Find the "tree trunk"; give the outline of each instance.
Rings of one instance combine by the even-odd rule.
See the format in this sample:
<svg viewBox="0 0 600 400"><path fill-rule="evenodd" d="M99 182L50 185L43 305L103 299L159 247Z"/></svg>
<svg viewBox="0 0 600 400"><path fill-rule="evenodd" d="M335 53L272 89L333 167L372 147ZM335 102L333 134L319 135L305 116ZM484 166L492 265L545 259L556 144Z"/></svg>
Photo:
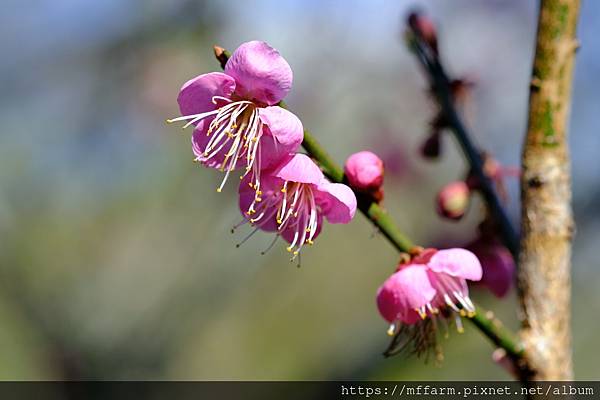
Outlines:
<svg viewBox="0 0 600 400"><path fill-rule="evenodd" d="M529 366L533 370L533 380L573 380L570 325L571 257L571 245L574 228L571 205L571 185L567 130L575 52L577 47L575 36L580 5L578 0L541 0L537 38L530 93L528 129L522 157L523 173L521 181L522 201L521 242L518 277L522 324L521 334Z"/></svg>

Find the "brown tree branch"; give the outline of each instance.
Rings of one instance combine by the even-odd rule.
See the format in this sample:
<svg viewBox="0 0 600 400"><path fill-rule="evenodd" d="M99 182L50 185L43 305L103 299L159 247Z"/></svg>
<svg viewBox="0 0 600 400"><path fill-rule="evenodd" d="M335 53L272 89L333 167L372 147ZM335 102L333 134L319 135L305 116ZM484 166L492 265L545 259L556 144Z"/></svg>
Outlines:
<svg viewBox="0 0 600 400"><path fill-rule="evenodd" d="M429 40L418 23L419 18L418 14L410 14L408 21L408 40L430 83L433 96L440 108L441 116L456 138L468 162L472 172L478 182L479 190L485 201L489 211L497 225L502 241L516 260L519 248L519 238L503 206L491 180L484 170L484 162L481 152L474 143L456 108L450 80L440 60L436 45L432 46L431 40Z"/></svg>
<svg viewBox="0 0 600 400"><path fill-rule="evenodd" d="M574 228L571 205L571 187L567 129L574 61L577 44L575 37L579 8L579 0L541 0L535 55L530 91L528 128L522 156L523 174L521 179L522 209L521 234L521 246L518 277L522 324L521 337L526 347L526 356L534 371L533 380L568 380L573 378L571 352L570 319L570 289L571 245Z"/></svg>

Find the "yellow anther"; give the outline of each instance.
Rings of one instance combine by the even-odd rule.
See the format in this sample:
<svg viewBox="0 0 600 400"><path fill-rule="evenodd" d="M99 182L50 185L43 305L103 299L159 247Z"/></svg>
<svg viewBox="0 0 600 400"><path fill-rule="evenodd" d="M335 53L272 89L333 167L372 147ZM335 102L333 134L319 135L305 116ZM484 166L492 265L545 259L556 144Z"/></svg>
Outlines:
<svg viewBox="0 0 600 400"><path fill-rule="evenodd" d="M282 193L286 193L286 188L282 188L281 191Z"/></svg>
<svg viewBox="0 0 600 400"><path fill-rule="evenodd" d="M473 318L476 314L476 312L474 311L470 311L467 313L467 317L469 318Z"/></svg>
<svg viewBox="0 0 600 400"><path fill-rule="evenodd" d="M458 333L462 333L460 334L464 333L464 328L461 326L457 327L457 329Z"/></svg>
<svg viewBox="0 0 600 400"><path fill-rule="evenodd" d="M299 250L298 252L297 250L293 252L294 255L298 255L299 254Z"/></svg>
<svg viewBox="0 0 600 400"><path fill-rule="evenodd" d="M263 200L259 197L256 197L255 200L256 202L260 202Z"/></svg>
<svg viewBox="0 0 600 400"><path fill-rule="evenodd" d="M217 188L216 190L219 194L220 192L221 194L222 190L221 188Z"/></svg>
<svg viewBox="0 0 600 400"><path fill-rule="evenodd" d="M282 223L282 220L281 219L277 219L277 223L280 224Z"/></svg>
<svg viewBox="0 0 600 400"><path fill-rule="evenodd" d="M467 314L465 310L464 309L460 309L459 312L459 313L461 317L465 317Z"/></svg>
<svg viewBox="0 0 600 400"><path fill-rule="evenodd" d="M391 324L386 332L388 336L393 336L395 333L396 328L395 324Z"/></svg>
<svg viewBox="0 0 600 400"><path fill-rule="evenodd" d="M310 239L309 238L306 242L307 244L312 245L314 244L314 241Z"/></svg>
<svg viewBox="0 0 600 400"><path fill-rule="evenodd" d="M289 252L292 252L292 247L290 246L285 249Z"/></svg>

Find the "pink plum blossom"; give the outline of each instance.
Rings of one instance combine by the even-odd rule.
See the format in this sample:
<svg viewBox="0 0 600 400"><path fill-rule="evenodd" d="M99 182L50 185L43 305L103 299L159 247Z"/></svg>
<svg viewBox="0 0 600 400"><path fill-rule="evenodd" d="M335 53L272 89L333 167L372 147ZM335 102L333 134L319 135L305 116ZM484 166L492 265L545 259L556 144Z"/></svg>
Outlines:
<svg viewBox="0 0 600 400"><path fill-rule="evenodd" d="M230 56L223 73L215 72L200 75L186 82L180 90L178 101L182 116L167 121L187 121L184 127L195 126L192 138L192 147L197 161L208 167L219 169L225 172L225 176L217 191L221 191L229 175L235 169L245 167L244 176L248 176L256 190L260 190L261 184L260 178L261 170L273 167L283 159L294 153L303 140L303 128L299 119L292 113L276 105L290 90L292 85L292 70L283 57L274 49L264 42L252 41L243 44Z"/></svg>
<svg viewBox="0 0 600 400"><path fill-rule="evenodd" d="M458 330L462 330L460 316L471 315L475 312L475 308L469 297L467 281L479 281L482 276L482 269L479 261L475 255L467 250L459 248L453 248L444 250L426 249L407 263L399 265L397 271L387 279L377 292L377 306L382 317L392 324L388 332L394 335L400 323L411 325L428 317L435 318L438 314L447 315L455 311Z"/></svg>
<svg viewBox="0 0 600 400"><path fill-rule="evenodd" d="M513 257L506 247L499 243L497 239L493 238L479 238L466 246L466 248L473 252L480 260L483 268L483 276L480 283L484 285L497 297L503 297L507 295L510 289L514 284L516 267Z"/></svg>
<svg viewBox="0 0 600 400"><path fill-rule="evenodd" d="M345 224L351 221L356 211L357 201L353 192L347 185L329 182L315 163L305 154L296 154L275 169L263 175L261 190L256 190L255 186L249 178L243 178L239 188L239 205L242 213L249 223L260 229L281 235L289 244L287 249L296 256L305 244L312 244L322 229L323 217L331 223L340 223Z"/></svg>
<svg viewBox="0 0 600 400"><path fill-rule="evenodd" d="M363 191L371 192L376 191L382 186L384 175L384 165L382 160L375 154L369 151L361 151L351 155L347 160L344 166L344 171L350 185L354 188Z"/></svg>

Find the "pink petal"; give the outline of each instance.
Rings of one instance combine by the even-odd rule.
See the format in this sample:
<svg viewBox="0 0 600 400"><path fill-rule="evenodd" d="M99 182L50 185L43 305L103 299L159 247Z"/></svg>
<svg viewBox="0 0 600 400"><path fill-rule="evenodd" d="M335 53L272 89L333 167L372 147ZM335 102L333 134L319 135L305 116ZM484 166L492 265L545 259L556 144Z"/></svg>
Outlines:
<svg viewBox="0 0 600 400"><path fill-rule="evenodd" d="M177 99L180 109L182 115L192 115L214 110L216 109L216 105L212 101L213 96L220 96L229 98L234 91L236 86L235 80L226 74L219 72L213 72L198 76L186 82L181 89Z"/></svg>
<svg viewBox="0 0 600 400"><path fill-rule="evenodd" d="M298 153L281 165L275 173L275 176L287 181L304 183L317 184L321 182L325 177L317 165L306 155Z"/></svg>
<svg viewBox="0 0 600 400"><path fill-rule="evenodd" d="M257 100L268 105L274 105L284 98L290 90L292 85L293 75L291 68L284 58L280 55L278 51L270 47L267 43L259 41L251 41L243 44L237 48L228 61L224 70L226 74L234 78L237 84L236 93L243 98L250 100Z"/></svg>
<svg viewBox="0 0 600 400"><path fill-rule="evenodd" d="M500 244L479 239L467 246L480 260L483 270L483 276L480 283L486 286L498 297L504 297L508 292L514 283L514 276L516 268L513 257L507 249Z"/></svg>
<svg viewBox="0 0 600 400"><path fill-rule="evenodd" d="M388 278L379 289L377 295L377 303L380 314L389 322L392 323L398 320L409 324L417 322L419 318L415 310L424 306L431 302L435 296L436 292L429 280L425 267L420 265L408 265Z"/></svg>
<svg viewBox="0 0 600 400"><path fill-rule="evenodd" d="M260 120L268 127L268 131L272 136L276 138L277 142L283 146L290 147L294 152L302 142L303 138L303 127L301 121L291 112L279 106L273 106L259 109Z"/></svg>
<svg viewBox="0 0 600 400"><path fill-rule="evenodd" d="M436 296L432 303L435 307L444 308L447 304L444 295L447 295L449 298L457 303L455 292L460 293L464 297L468 297L469 292L467 283L464 278L448 275L450 274L436 272L429 270L427 272L431 285L437 291Z"/></svg>
<svg viewBox="0 0 600 400"><path fill-rule="evenodd" d="M262 193L261 198L263 204L273 204L275 208L270 208L265 215L273 214L270 217L265 219L256 225L262 230L270 232L276 232L278 227L275 214L278 202L277 199L281 194L280 190L283 184L282 180L275 177L264 173L261 177L261 189ZM248 219L250 218L246 213L254 200L256 193L254 189L249 186L250 180L250 175L248 175L243 179L242 179L238 190L239 198L239 207L243 216ZM256 213L253 217L257 217Z"/></svg>
<svg viewBox="0 0 600 400"><path fill-rule="evenodd" d="M261 139L261 168L270 168L280 163L282 159L287 158L294 154L300 145L303 139L303 128L299 119L292 113L278 106L274 106L259 109L260 117L265 126L263 126L264 135Z"/></svg>
<svg viewBox="0 0 600 400"><path fill-rule="evenodd" d="M432 256L428 264L428 268L433 271L467 279L474 281L479 281L482 277L482 268L480 263L476 256L471 252L467 250L459 248L454 248L452 249L440 250Z"/></svg>
<svg viewBox="0 0 600 400"><path fill-rule="evenodd" d="M357 205L357 200L353 191L346 185L338 183L331 183L323 179L316 189L316 200L322 211L330 223L340 223L345 224L351 221L355 213Z"/></svg>

